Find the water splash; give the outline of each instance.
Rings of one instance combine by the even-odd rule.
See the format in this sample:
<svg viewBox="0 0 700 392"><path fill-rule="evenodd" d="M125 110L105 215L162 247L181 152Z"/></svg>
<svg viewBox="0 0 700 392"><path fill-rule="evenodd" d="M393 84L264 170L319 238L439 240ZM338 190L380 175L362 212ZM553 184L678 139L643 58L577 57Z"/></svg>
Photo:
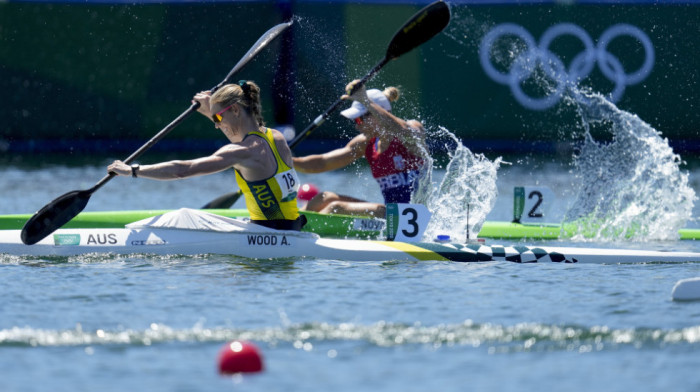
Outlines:
<svg viewBox="0 0 700 392"><path fill-rule="evenodd" d="M583 241L607 241L630 240L637 241L678 239L678 232L691 217L696 196L688 181L688 173L680 171L681 157L674 153L667 140L655 129L636 115L620 109L610 101L611 97L593 92L588 88L579 86L579 80L569 80L566 76L550 72L541 72L543 68L553 69L552 65L534 62L523 65L531 76L531 81L539 86L546 96L556 95L557 91L564 91L564 104L560 105L557 112L563 117L567 108L573 107L580 120L582 136L577 133L569 136L579 147L573 159L579 191L574 202L568 209L562 222L562 236Z"/></svg>
<svg viewBox="0 0 700 392"><path fill-rule="evenodd" d="M475 154L465 147L457 137L444 127L439 127L437 131L429 132L428 137L443 144L448 153L449 161L446 167L445 174L439 185L435 186L431 181L433 161L429 159L430 165L422 171L426 173L419 181L418 191L412 196L412 203L418 203L426 205L433 215L424 235L424 239L429 240L440 234L447 234L453 239L461 242L466 238L475 238L486 219L486 215L491 211L495 204L498 193L496 184L497 172L501 162L501 157L492 162L482 154Z"/></svg>
<svg viewBox="0 0 700 392"><path fill-rule="evenodd" d="M678 240L678 230L683 228L692 215L693 206L696 196L688 181L688 173L680 170L681 158L672 149L658 131L635 115L620 109L600 94L584 92L574 86L569 86L569 98L575 104L584 132L584 139L574 161L580 189L575 201L565 215L563 224L567 231L577 239L589 238L597 241L630 239L638 241L647 240ZM597 141L593 134L599 135Z"/></svg>
<svg viewBox="0 0 700 392"><path fill-rule="evenodd" d="M519 67L526 77L520 84L535 94L537 102L551 102L563 94L564 98L554 112L557 120L569 118L566 111L573 108L581 122L582 140L579 128L569 135L566 129L574 124L560 124L560 135L581 147L572 158L579 190L574 203L568 209L562 222L563 236L581 240L606 241L629 240L678 240L678 232L692 216L693 205L696 197L688 182L688 174L680 171L681 157L675 154L662 134L636 115L620 109L611 102L614 97L584 91L581 80L569 75L562 65L551 59L523 57L521 62L518 56L524 49L518 40L506 40L501 50L494 53L496 63Z"/></svg>

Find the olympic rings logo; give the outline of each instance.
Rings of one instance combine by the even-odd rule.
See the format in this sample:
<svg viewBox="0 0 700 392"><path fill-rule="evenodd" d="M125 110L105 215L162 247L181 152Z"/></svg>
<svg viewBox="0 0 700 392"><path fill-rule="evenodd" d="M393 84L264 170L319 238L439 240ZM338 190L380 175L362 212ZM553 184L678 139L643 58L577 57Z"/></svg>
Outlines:
<svg viewBox="0 0 700 392"><path fill-rule="evenodd" d="M608 98L613 102L617 102L623 95L627 86L636 84L647 78L654 66L655 56L654 48L648 36L637 27L627 24L616 24L604 31L596 46L586 30L572 23L563 23L552 26L545 31L537 45L532 35L523 27L515 24L505 23L495 27L486 34L480 44L479 53L481 65L489 77L498 83L508 85L517 101L523 106L532 110L545 110L555 105L561 98L568 84L575 85L590 75L596 63L604 76L614 83L614 87ZM613 39L625 35L637 39L641 44L645 53L644 62L638 70L628 73L624 69L621 61L606 49ZM503 36L514 36L523 41L527 48L519 54L511 64L507 74L497 70L491 61L491 52L495 43ZM580 40L585 49L573 58L567 69L561 59L549 50L551 44L558 36L570 35ZM537 98L530 97L522 88L522 83L532 76L538 65L556 84L547 95Z"/></svg>

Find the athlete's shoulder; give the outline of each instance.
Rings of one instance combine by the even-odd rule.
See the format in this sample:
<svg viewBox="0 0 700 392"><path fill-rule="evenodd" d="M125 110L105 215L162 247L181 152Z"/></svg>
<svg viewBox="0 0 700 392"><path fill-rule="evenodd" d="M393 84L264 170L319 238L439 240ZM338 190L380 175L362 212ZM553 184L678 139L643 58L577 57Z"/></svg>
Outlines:
<svg viewBox="0 0 700 392"><path fill-rule="evenodd" d="M285 141L286 143L286 139L283 133L275 129L271 128L267 128L272 134L274 140L277 141Z"/></svg>
<svg viewBox="0 0 700 392"><path fill-rule="evenodd" d="M349 146L358 145L366 145L369 141L369 140L366 135L361 133L354 137L349 141L347 145Z"/></svg>
<svg viewBox="0 0 700 392"><path fill-rule="evenodd" d="M246 154L250 153L251 147L248 143L241 142L239 143L229 143L219 148L213 155L218 156L225 158L240 158Z"/></svg>

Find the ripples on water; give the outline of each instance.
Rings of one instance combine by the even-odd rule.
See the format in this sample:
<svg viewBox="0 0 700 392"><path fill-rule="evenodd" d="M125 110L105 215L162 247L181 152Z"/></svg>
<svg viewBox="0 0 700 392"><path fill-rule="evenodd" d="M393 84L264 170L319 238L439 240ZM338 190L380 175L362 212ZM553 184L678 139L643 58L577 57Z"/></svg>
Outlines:
<svg viewBox="0 0 700 392"><path fill-rule="evenodd" d="M576 390L607 386L617 390L644 384L638 379L648 372L663 373L673 364L698 362L694 355L700 345L700 303L675 303L670 300L670 287L678 278L700 273L700 265L519 265L507 263L468 264L444 262L388 263L348 263L329 260L256 260L219 256L87 255L61 258L30 258L0 257L3 296L0 341L0 363L8 371L3 381L7 386L25 386L27 375L43 381L47 370L59 391L79 388L79 384L108 391L148 387L169 389L220 389L227 379L215 375L215 357L224 342L237 339L253 341L262 350L267 369L264 374L235 379L249 390L290 389L317 390L332 386L338 390L420 390L427 387L462 391L465 383L503 390L523 390L547 385ZM695 369L676 369L685 381L652 381L652 385L680 387L695 379ZM549 379L549 372L561 368L585 366L585 372ZM573 387L594 372L600 378ZM633 376L619 374L634 369Z"/></svg>
<svg viewBox="0 0 700 392"><path fill-rule="evenodd" d="M284 344L291 344L294 348L311 351L317 343L339 341L359 341L382 347L406 345L426 345L434 349L444 346L462 345L485 349L490 353L512 353L526 351L572 351L581 352L615 350L627 345L634 348L659 349L673 345L700 344L700 327L696 326L674 330L647 328L616 329L605 326L590 327L525 323L510 326L478 323L468 320L460 324L422 325L418 322L410 325L393 323L383 321L369 325L316 323L312 322L284 327L272 327L259 329L209 328L198 326L187 329L177 329L154 323L146 330L129 329L84 331L81 325L69 330L48 330L16 327L0 330L0 346L77 346L122 345L146 346L174 342L226 342L232 340L246 340L260 342L273 347Z"/></svg>

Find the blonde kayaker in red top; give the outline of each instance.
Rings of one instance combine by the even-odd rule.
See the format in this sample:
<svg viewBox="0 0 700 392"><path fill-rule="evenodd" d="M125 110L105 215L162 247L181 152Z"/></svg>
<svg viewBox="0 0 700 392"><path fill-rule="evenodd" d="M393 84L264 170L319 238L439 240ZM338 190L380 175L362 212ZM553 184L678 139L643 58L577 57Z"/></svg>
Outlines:
<svg viewBox="0 0 700 392"><path fill-rule="evenodd" d="M326 153L293 158L295 168L302 173L319 173L343 168L363 157L367 159L373 174L381 189L385 203L376 203L328 191L324 191L308 202L306 210L331 213L385 217L386 203L408 203L417 184L418 175L424 160L420 157L427 152L424 146L425 131L421 123L415 120L404 120L391 114L391 103L399 98L399 90L394 87L387 87L383 92L375 89L367 90L362 86L353 95L345 95L341 98L354 100L351 107L341 112L343 116L354 121L360 134L353 138L346 146ZM345 86L348 94L360 80L356 80Z"/></svg>

